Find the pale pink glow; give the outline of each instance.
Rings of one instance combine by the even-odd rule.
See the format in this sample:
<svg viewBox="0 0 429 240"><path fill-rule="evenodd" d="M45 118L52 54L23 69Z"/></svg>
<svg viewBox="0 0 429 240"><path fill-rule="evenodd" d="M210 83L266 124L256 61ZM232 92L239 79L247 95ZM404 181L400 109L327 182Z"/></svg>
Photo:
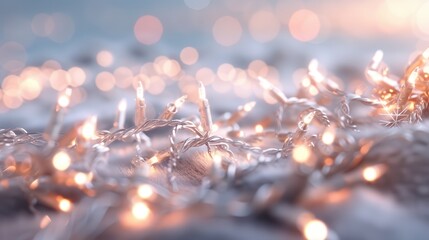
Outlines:
<svg viewBox="0 0 429 240"><path fill-rule="evenodd" d="M147 15L139 18L136 23L134 27L134 32L135 36L140 43L147 45L151 45L156 43L161 39L163 32L163 26L161 22L157 17L149 15Z"/></svg>
<svg viewBox="0 0 429 240"><path fill-rule="evenodd" d="M277 18L271 11L261 10L252 15L249 21L249 31L252 36L256 41L263 42L268 42L276 38L280 31L281 24Z"/></svg>
<svg viewBox="0 0 429 240"><path fill-rule="evenodd" d="M302 9L293 13L289 21L289 30L292 36L297 40L305 42L313 40L317 37L320 31L321 24L318 16L314 12L307 9Z"/></svg>
<svg viewBox="0 0 429 240"><path fill-rule="evenodd" d="M237 19L230 16L223 16L216 20L216 21L213 26L212 32L215 39L218 44L225 46L231 46L236 44L241 39L242 33L242 28L240 23Z"/></svg>
<svg viewBox="0 0 429 240"><path fill-rule="evenodd" d="M101 50L103 51L98 52L96 58L97 63L101 66L104 67L108 67L112 65L114 61L114 58L112 53L106 50Z"/></svg>
<svg viewBox="0 0 429 240"><path fill-rule="evenodd" d="M108 91L112 90L115 85L115 78L112 73L106 72L101 72L96 76L96 80L95 78L97 88L101 90L102 91Z"/></svg>
<svg viewBox="0 0 429 240"><path fill-rule="evenodd" d="M183 49L180 54L180 58L183 63L187 65L192 65L196 63L198 61L199 55L198 51L195 48L191 47L187 47Z"/></svg>

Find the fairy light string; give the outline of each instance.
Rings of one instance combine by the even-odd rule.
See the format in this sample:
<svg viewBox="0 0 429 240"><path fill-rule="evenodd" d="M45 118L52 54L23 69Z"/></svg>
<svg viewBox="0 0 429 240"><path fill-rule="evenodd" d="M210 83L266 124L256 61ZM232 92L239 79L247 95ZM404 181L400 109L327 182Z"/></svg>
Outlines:
<svg viewBox="0 0 429 240"><path fill-rule="evenodd" d="M251 127L245 121L247 114L265 103L252 101L240 106L226 118L213 124L210 100L206 95L204 83L199 82L197 104L200 122L189 118L177 118L177 112L188 103L185 95L168 104L156 119L148 119L146 115L146 101L142 82L137 83L135 103L134 126L126 126L126 103L124 99L119 105L112 130L99 130L95 116L89 118L64 135L59 134L58 126L62 126L63 116L57 115L69 108L71 90L67 90L59 96L53 116L44 134L28 132L24 129L0 129L0 164L13 175L2 175L1 181L9 183L1 186L18 186L26 188L30 198L65 213L80 210L75 204L79 198L72 199L56 191L47 196L40 187L73 189L97 203L109 189L132 197L106 201L106 207L117 208L118 214L129 213L135 223L155 224L150 219L155 216L162 218L179 210L192 212L199 208L201 203L210 208L233 205L225 212L229 216L249 216L263 211L287 225L297 228L306 239L335 239L335 234L326 223L304 208L297 201L309 202L342 188L349 188L357 184L372 184L389 172L389 164L364 163L364 156L373 148L376 141L382 139L379 135L362 137L355 134L356 130L368 125L377 126L400 127L401 123L417 123L423 120L429 101L425 82L428 78L424 68L428 63L429 51L425 50L406 68L402 77L396 77L389 73L381 51L377 51L364 72L374 88L371 96L363 96L340 89L339 84L321 71L317 60L311 60L306 77L319 94L327 94L333 102L333 106L325 106L310 98L287 97L279 88L263 77L258 77L256 83L275 100L279 110L273 114L271 126L262 122L263 117ZM302 190L295 202L281 202L288 193L289 185L280 187L274 183L262 185L254 192L234 187L265 166L276 163L288 169L286 176L302 178L302 186L292 186ZM192 150L200 150L203 159L212 162L202 181L197 192L182 191L178 166L187 162L184 156ZM114 150L123 145L131 146L130 160L125 162L132 166L127 173L114 173L114 161L110 160ZM168 143L163 149L155 149L150 143L153 138L146 135L149 131L169 128ZM32 167L39 166L41 170L50 167L51 171L17 171L13 169L26 163L10 159L17 153L29 153ZM373 111L366 117L352 117L352 102L357 102ZM39 236L52 230L55 224L44 223ZM155 181L156 173L167 181L166 186ZM219 193L225 191L229 193L227 201L218 193L214 198L213 191ZM309 179L318 179L315 185L306 184ZM240 135L230 135L231 129ZM90 213L83 212L81 216L88 217ZM72 219L70 225L76 224L77 219ZM47 155L51 161L43 161ZM130 164L137 159L138 164ZM287 111L293 108L298 111Z"/></svg>

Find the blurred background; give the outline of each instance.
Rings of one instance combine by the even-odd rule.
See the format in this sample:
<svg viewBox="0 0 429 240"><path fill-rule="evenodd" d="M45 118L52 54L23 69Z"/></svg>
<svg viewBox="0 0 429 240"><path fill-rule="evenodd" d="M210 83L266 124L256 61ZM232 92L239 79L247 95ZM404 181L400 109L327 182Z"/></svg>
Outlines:
<svg viewBox="0 0 429 240"><path fill-rule="evenodd" d="M151 0L139 1L81 0L54 2L45 0L32 1L24 0L1 0L0 8L0 128L24 127L38 132L43 129L55 104L58 93L69 87L74 87L71 104L72 108L66 120L69 124L95 113L102 119L113 118L117 104L121 98L126 98L131 122L137 81L143 81L149 103L149 114L154 118L163 106L183 94L188 94L190 101L196 101L196 81L202 81L206 86L215 113L233 109L239 104L258 97L269 104L275 102L262 93L253 80L261 75L280 87L290 96L294 93L310 60L316 57L326 70L340 77L351 91L365 92L364 70L377 48L385 51L385 59L393 73L401 74L410 59L429 45L429 2L422 0L361 0L326 1L268 0L199 0L159 1ZM182 114L197 112L196 107L183 110Z"/></svg>

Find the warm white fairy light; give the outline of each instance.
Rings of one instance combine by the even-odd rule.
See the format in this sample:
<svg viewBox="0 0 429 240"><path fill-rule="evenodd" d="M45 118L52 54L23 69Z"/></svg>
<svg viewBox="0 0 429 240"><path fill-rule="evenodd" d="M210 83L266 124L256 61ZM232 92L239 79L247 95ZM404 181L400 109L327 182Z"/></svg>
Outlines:
<svg viewBox="0 0 429 240"><path fill-rule="evenodd" d="M132 214L136 219L140 220L144 220L148 218L151 212L151 211L147 204L143 202L137 202L132 204L132 208L131 210Z"/></svg>
<svg viewBox="0 0 429 240"><path fill-rule="evenodd" d="M326 128L322 136L322 142L327 145L331 145L334 142L335 138L335 128L333 127L330 127Z"/></svg>
<svg viewBox="0 0 429 240"><path fill-rule="evenodd" d="M50 121L46 130L45 131L44 136L48 141L48 145L49 147L53 147L54 142L56 141L59 136L61 127L63 123L65 111L69 105L70 103L70 98L72 93L72 89L71 88L67 88L66 90L59 95L55 108L51 116Z"/></svg>
<svg viewBox="0 0 429 240"><path fill-rule="evenodd" d="M51 222L52 221L50 217L47 215L45 215L41 220L39 226L42 229L46 228Z"/></svg>
<svg viewBox="0 0 429 240"><path fill-rule="evenodd" d="M257 124L255 127L255 131L256 133L260 133L263 132L264 128L261 124Z"/></svg>
<svg viewBox="0 0 429 240"><path fill-rule="evenodd" d="M206 93L205 88L202 82L199 82L199 90L198 88L199 96L199 109L201 121L201 125L204 132L210 132L212 127L212 118L211 114L210 107L208 100L206 97Z"/></svg>
<svg viewBox="0 0 429 240"><path fill-rule="evenodd" d="M136 100L135 117L134 119L136 127L141 125L145 122L146 118L146 103L144 97L144 88L142 82L139 81L138 84L136 91Z"/></svg>
<svg viewBox="0 0 429 240"><path fill-rule="evenodd" d="M72 205L71 201L65 198L61 198L59 201L58 206L59 209L64 212L69 212L71 210L72 206Z"/></svg>
<svg viewBox="0 0 429 240"><path fill-rule="evenodd" d="M251 101L253 102L249 102L243 105L238 107L236 111L226 120L226 124L228 125L232 125L236 123L244 117L255 107L256 103L255 101Z"/></svg>
<svg viewBox="0 0 429 240"><path fill-rule="evenodd" d="M70 167L71 163L71 159L69 155L66 151L62 150L60 150L53 156L52 161L54 168L60 171L64 171L68 169Z"/></svg>
<svg viewBox="0 0 429 240"><path fill-rule="evenodd" d="M299 146L295 146L292 151L292 158L298 163L306 163L310 160L311 156L311 150L308 146L304 145L297 145Z"/></svg>
<svg viewBox="0 0 429 240"><path fill-rule="evenodd" d="M86 120L80 128L79 130L80 136L82 136L84 140L89 141L93 139L95 137L97 124L97 118L96 116L92 116Z"/></svg>
<svg viewBox="0 0 429 240"><path fill-rule="evenodd" d="M137 190L137 194L140 198L144 199L148 199L152 197L154 194L153 188L148 184L142 184L138 186Z"/></svg>
<svg viewBox="0 0 429 240"><path fill-rule="evenodd" d="M329 231L325 223L317 219L314 219L310 220L304 225L303 232L305 239L310 240L326 240L328 236L329 232Z"/></svg>
<svg viewBox="0 0 429 240"><path fill-rule="evenodd" d="M125 125L126 115L127 104L126 99L122 99L119 103L118 105L116 117L113 125L115 130L116 129L123 129Z"/></svg>
<svg viewBox="0 0 429 240"><path fill-rule="evenodd" d="M270 96L274 98L278 103L285 105L288 103L287 98L281 90L276 87L270 82L266 79L260 76L259 75L258 79L260 86L265 90L269 92Z"/></svg>
<svg viewBox="0 0 429 240"><path fill-rule="evenodd" d="M369 182L373 182L379 179L386 171L386 167L383 165L379 164L379 165L370 166L366 167L362 170L362 176L365 181Z"/></svg>
<svg viewBox="0 0 429 240"><path fill-rule="evenodd" d="M177 99L173 102L167 105L163 112L160 116L159 119L167 120L171 120L173 117L185 102L187 98L187 95L185 95Z"/></svg>
<svg viewBox="0 0 429 240"><path fill-rule="evenodd" d="M302 120L304 124L309 125L311 123L315 116L316 112L315 111L311 111L313 112L310 112L304 116Z"/></svg>
<svg viewBox="0 0 429 240"><path fill-rule="evenodd" d="M93 175L81 172L79 172L75 174L74 179L75 183L79 185L84 185L91 181L92 176Z"/></svg>

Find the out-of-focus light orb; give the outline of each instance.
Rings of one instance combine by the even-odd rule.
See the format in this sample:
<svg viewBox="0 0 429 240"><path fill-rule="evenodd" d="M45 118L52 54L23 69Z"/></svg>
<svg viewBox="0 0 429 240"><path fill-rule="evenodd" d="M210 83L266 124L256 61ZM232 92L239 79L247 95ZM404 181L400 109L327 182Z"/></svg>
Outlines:
<svg viewBox="0 0 429 240"><path fill-rule="evenodd" d="M233 81L236 75L236 71L234 67L234 66L230 65L232 64L225 63L219 66L217 70L217 74L219 78L220 79L224 81Z"/></svg>
<svg viewBox="0 0 429 240"><path fill-rule="evenodd" d="M180 56L180 58L183 63L187 65L192 65L196 63L198 61L199 55L198 51L195 48L191 47L186 47L181 51Z"/></svg>
<svg viewBox="0 0 429 240"><path fill-rule="evenodd" d="M86 79L86 74L84 70L82 68L78 67L73 67L68 70L68 71L70 78L70 85L74 87L77 87L82 86Z"/></svg>
<svg viewBox="0 0 429 240"><path fill-rule="evenodd" d="M386 0L384 1L388 11L396 18L398 19L405 20L412 15L415 14L416 11L420 9L421 10L420 6L422 2L423 1L415 0L411 1L395 0Z"/></svg>
<svg viewBox="0 0 429 240"><path fill-rule="evenodd" d="M211 68L203 67L196 72L195 77L197 81L199 81L203 82L204 85L208 85L215 81L215 75Z"/></svg>
<svg viewBox="0 0 429 240"><path fill-rule="evenodd" d="M106 50L101 50L103 51L98 52L96 58L97 64L103 67L108 67L112 65L114 61L114 57L112 53L111 52Z"/></svg>
<svg viewBox="0 0 429 240"><path fill-rule="evenodd" d="M149 207L148 207L146 203L142 202L137 202L132 205L132 209L131 210L132 214L136 219L141 220L147 219L149 217L150 213L151 212Z"/></svg>
<svg viewBox="0 0 429 240"><path fill-rule="evenodd" d="M180 65L176 60L168 59L169 60L164 61L162 65L162 68L163 72L166 76L171 77L171 78L176 76L180 73L181 69Z"/></svg>
<svg viewBox="0 0 429 240"><path fill-rule="evenodd" d="M292 151L292 156L295 161L299 163L303 163L307 162L310 158L311 156L311 152L310 148L304 145L299 145L295 147L294 148Z"/></svg>
<svg viewBox="0 0 429 240"><path fill-rule="evenodd" d="M4 96L3 94L3 103L5 106L6 107L10 109L15 109L20 107L23 103L23 99L19 96L10 96L5 94Z"/></svg>
<svg viewBox="0 0 429 240"><path fill-rule="evenodd" d="M27 56L25 48L20 44L16 42L7 42L1 45L0 46L0 65L4 70L12 72L17 71L24 67L27 60Z"/></svg>
<svg viewBox="0 0 429 240"><path fill-rule="evenodd" d="M40 94L42 90L42 87L39 81L35 78L31 77L26 77L28 78L23 79L20 84L20 90L22 98L23 98L26 100L32 100L38 97Z"/></svg>
<svg viewBox="0 0 429 240"><path fill-rule="evenodd" d="M255 132L257 133L259 133L263 132L264 129L262 125L261 124L257 124L255 127Z"/></svg>
<svg viewBox="0 0 429 240"><path fill-rule="evenodd" d="M422 34L423 34L425 39L429 39L429 2L425 3L418 9L418 10L415 16L415 24L418 31Z"/></svg>
<svg viewBox="0 0 429 240"><path fill-rule="evenodd" d="M191 9L196 10L201 10L205 8L210 4L211 0L184 0L185 5Z"/></svg>
<svg viewBox="0 0 429 240"><path fill-rule="evenodd" d="M49 79L50 84L52 88L58 91L62 91L62 90L66 89L71 82L71 78L69 72L65 71L66 70L58 69L60 70L55 70L51 75Z"/></svg>
<svg viewBox="0 0 429 240"><path fill-rule="evenodd" d="M66 212L70 211L72 207L72 204L70 200L64 198L59 201L59 205L58 206L61 211Z"/></svg>
<svg viewBox="0 0 429 240"><path fill-rule="evenodd" d="M301 9L293 13L289 21L289 30L292 36L297 40L305 42L313 40L317 37L320 31L321 24L319 18L313 11L306 9Z"/></svg>
<svg viewBox="0 0 429 240"><path fill-rule="evenodd" d="M163 92L165 88L165 81L159 76L154 76L150 77L150 85L148 89L146 90L150 93L154 95L157 95Z"/></svg>
<svg viewBox="0 0 429 240"><path fill-rule="evenodd" d="M315 219L313 219L306 223L304 227L303 232L305 239L310 240L326 240L328 236L328 229L326 225L326 224L319 220Z"/></svg>
<svg viewBox="0 0 429 240"><path fill-rule="evenodd" d="M213 26L212 31L215 41L219 44L225 46L231 46L237 44L240 39L242 35L242 28L240 23L237 19L230 16L223 16L216 20L216 21Z"/></svg>
<svg viewBox="0 0 429 240"><path fill-rule="evenodd" d="M50 35L49 38L56 42L64 42L68 40L73 36L74 32L74 25L73 21L71 17L65 14L61 13L55 13L51 15L55 24L53 31Z"/></svg>
<svg viewBox="0 0 429 240"><path fill-rule="evenodd" d="M257 78L261 76L264 77L266 77L269 71L269 69L267 65L264 61L260 60L253 60L253 61L249 63L247 73L248 71L248 75L253 78Z"/></svg>
<svg viewBox="0 0 429 240"><path fill-rule="evenodd" d="M35 15L33 19L31 24L32 30L36 35L43 37L47 37L53 33L55 27L55 23L53 17L49 15L44 13L40 13L40 14Z"/></svg>
<svg viewBox="0 0 429 240"><path fill-rule="evenodd" d="M68 153L62 150L60 151L58 151L54 156L52 160L52 165L53 163L54 168L60 171L64 171L70 167L71 163L71 159Z"/></svg>
<svg viewBox="0 0 429 240"><path fill-rule="evenodd" d="M143 184L139 186L138 186L137 190L137 194L140 198L144 199L148 199L152 197L154 193L153 189L152 188L149 184Z"/></svg>
<svg viewBox="0 0 429 240"><path fill-rule="evenodd" d="M373 182L377 180L381 175L381 173L379 169L377 167L373 166L370 166L363 169L362 175L365 180L369 182Z"/></svg>
<svg viewBox="0 0 429 240"><path fill-rule="evenodd" d="M252 36L256 41L263 42L268 42L276 38L280 31L281 24L277 18L271 11L262 10L253 14L249 21L249 31Z"/></svg>
<svg viewBox="0 0 429 240"><path fill-rule="evenodd" d="M82 173L84 172L79 172L75 174L74 179L75 183L79 185L83 185L87 183L91 180L91 178L90 174Z"/></svg>
<svg viewBox="0 0 429 240"><path fill-rule="evenodd" d="M157 17L149 15L147 15L139 18L135 24L134 28L134 32L135 36L140 43L147 45L151 45L156 43L161 39L163 32L163 26L161 22Z"/></svg>
<svg viewBox="0 0 429 240"><path fill-rule="evenodd" d="M127 67L119 67L115 69L114 73L113 73L116 80L116 86L120 88L128 88L132 83L133 77L133 72Z"/></svg>
<svg viewBox="0 0 429 240"><path fill-rule="evenodd" d="M111 73L104 71L105 72L100 72L96 77L95 82L98 89L102 91L109 91L113 89L115 85L115 77Z"/></svg>

